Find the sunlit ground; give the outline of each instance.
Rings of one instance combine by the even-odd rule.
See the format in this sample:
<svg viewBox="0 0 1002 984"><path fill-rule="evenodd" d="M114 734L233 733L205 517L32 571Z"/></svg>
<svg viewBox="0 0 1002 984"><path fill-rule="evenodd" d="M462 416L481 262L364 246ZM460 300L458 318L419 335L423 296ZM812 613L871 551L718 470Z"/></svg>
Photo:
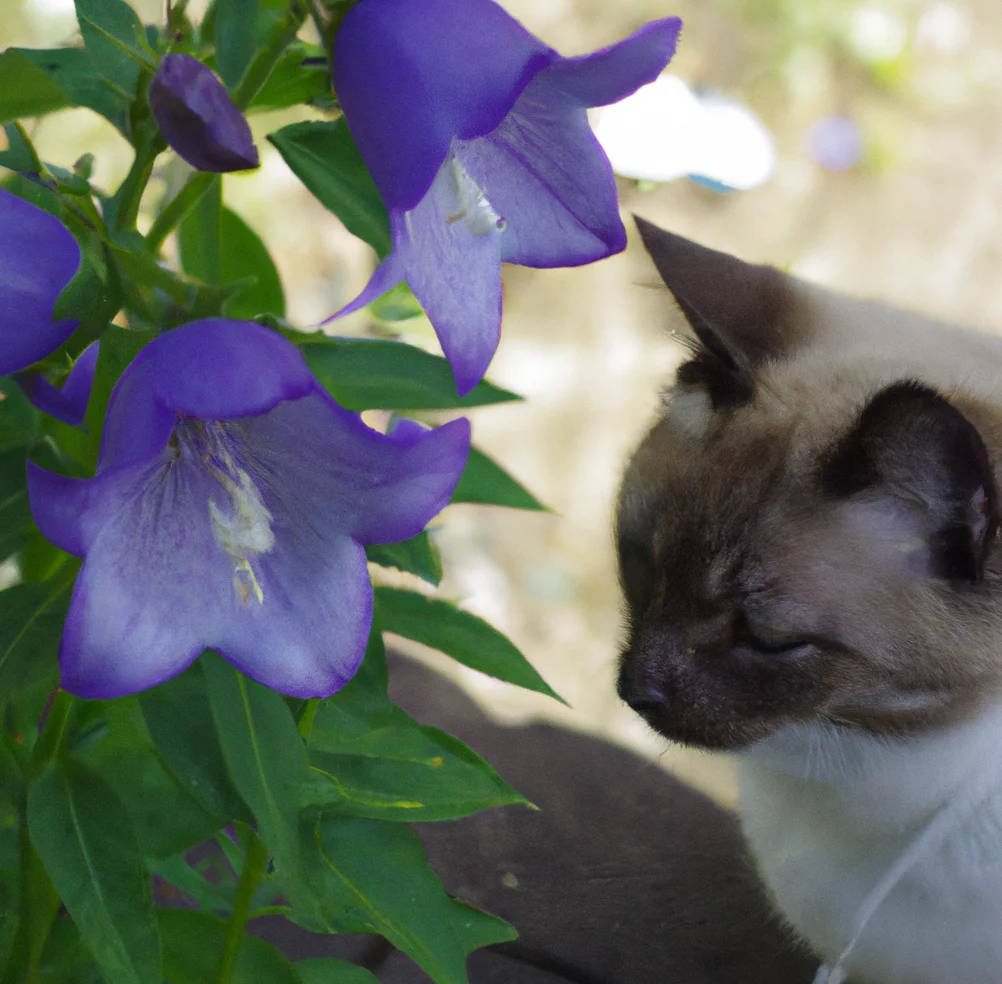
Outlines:
<svg viewBox="0 0 1002 984"><path fill-rule="evenodd" d="M820 3L796 0L679 0L670 6L645 0L505 0L503 5L564 54L583 52L617 40L649 19L678 13L687 23L672 72L697 88L714 90L752 109L773 136L777 164L770 180L753 190L718 193L683 179L657 185L620 184L624 215L634 211L688 237L755 261L770 262L827 286L994 330L1002 321L1002 6L995 0ZM632 232L627 253L583 269L555 271L506 270L504 338L489 377L528 396L526 403L481 409L474 413L475 439L554 510L545 515L469 506L449 507L438 535L447 573L442 591L507 632L573 708L565 709L465 671L453 669L479 700L504 718L545 715L637 747L727 801L733 794L727 766L709 757L664 749L617 700L613 687L620 620L611 533L612 504L622 463L646 428L678 354L667 333L676 318ZM305 328L327 316L363 285L373 258L294 179L263 136L291 119L287 115L253 118L263 159L260 173L226 180L226 200L272 245L284 282L291 320ZM110 127L88 112L73 110L44 121L34 132L45 158L65 166L86 150L98 151L98 182L110 187L126 172L130 151ZM55 0L3 0L0 44L57 45L73 37L72 3ZM410 321L407 338L435 344L425 324ZM146 20L159 16L159 2L134 3ZM719 148L730 167L745 144ZM336 330L367 331L364 314Z"/></svg>

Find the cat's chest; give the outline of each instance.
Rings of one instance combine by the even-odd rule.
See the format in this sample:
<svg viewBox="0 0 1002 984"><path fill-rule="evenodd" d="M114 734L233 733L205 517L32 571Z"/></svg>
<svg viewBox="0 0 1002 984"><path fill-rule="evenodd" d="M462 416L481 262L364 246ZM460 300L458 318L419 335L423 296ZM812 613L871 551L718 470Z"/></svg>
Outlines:
<svg viewBox="0 0 1002 984"><path fill-rule="evenodd" d="M833 964L864 924L845 964L853 980L865 984L979 984L1002 979L1002 763L998 754L986 755L983 747L995 729L991 727L963 734L960 740L877 764L852 780L856 748L847 749L847 760L808 778L790 771L790 760L751 756L740 761L743 826L761 873L783 914L823 959ZM896 869L900 874L884 897L878 886ZM953 757L952 767L941 759Z"/></svg>

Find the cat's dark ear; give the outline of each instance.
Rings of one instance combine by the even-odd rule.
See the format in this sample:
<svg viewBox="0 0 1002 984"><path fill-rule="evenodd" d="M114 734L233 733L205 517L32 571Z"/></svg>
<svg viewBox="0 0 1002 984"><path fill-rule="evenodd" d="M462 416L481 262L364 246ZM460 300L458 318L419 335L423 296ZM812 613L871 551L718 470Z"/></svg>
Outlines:
<svg viewBox="0 0 1002 984"><path fill-rule="evenodd" d="M983 576L984 562L997 528L997 497L991 461L979 432L963 413L935 391L917 382L903 382L887 387L872 398L864 408L851 432L842 440L826 463L823 478L825 492L831 496L850 497L868 493L870 497L896 498L902 509L915 517L916 533L924 539L932 575L949 579L975 581Z"/></svg>
<svg viewBox="0 0 1002 984"><path fill-rule="evenodd" d="M715 407L739 405L754 396L754 370L764 360L782 355L789 344L783 316L788 294L788 278L772 267L749 264L727 254L710 249L666 231L639 217L633 216L646 249L690 325L699 343L693 358L679 369L679 382L705 385Z"/></svg>

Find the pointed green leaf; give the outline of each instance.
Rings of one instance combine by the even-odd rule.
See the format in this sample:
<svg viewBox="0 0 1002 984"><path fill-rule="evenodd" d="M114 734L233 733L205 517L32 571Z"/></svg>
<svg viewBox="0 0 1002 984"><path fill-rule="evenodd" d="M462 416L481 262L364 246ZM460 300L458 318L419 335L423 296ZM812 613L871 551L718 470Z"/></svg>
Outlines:
<svg viewBox="0 0 1002 984"><path fill-rule="evenodd" d="M459 662L499 679L562 700L549 686L515 646L505 636L482 619L447 602L409 591L378 586L375 590L376 604L376 621L382 630L392 632L445 653Z"/></svg>
<svg viewBox="0 0 1002 984"><path fill-rule="evenodd" d="M14 448L23 448L33 444L38 434L39 413L31 404L12 376L0 377L0 453L6 452ZM0 465L0 510L4 499L2 488L9 464ZM5 525L0 518L0 530Z"/></svg>
<svg viewBox="0 0 1002 984"><path fill-rule="evenodd" d="M40 69L66 94L72 105L91 109L106 118L126 136L129 131L128 111L131 103L131 96L114 88L100 76L88 52L79 48L35 49L7 49L17 52Z"/></svg>
<svg viewBox="0 0 1002 984"><path fill-rule="evenodd" d="M150 884L136 834L124 808L112 788L92 771L73 761L53 763L29 788L27 815L30 836L59 895L101 967L108 984L161 984L160 944Z"/></svg>
<svg viewBox="0 0 1002 984"><path fill-rule="evenodd" d="M170 984L217 984L220 959L226 944L228 926L226 922L210 914L179 909L161 909L158 913L164 951L164 976ZM233 976L229 978L230 984L305 984L299 973L275 947L247 933L242 939ZM330 984L336 984L336 979L331 978Z"/></svg>
<svg viewBox="0 0 1002 984"><path fill-rule="evenodd" d="M255 0L254 4L243 0L216 0L214 7L214 39L216 51L216 67L220 76L231 91L236 87L248 65L288 8L288 0Z"/></svg>
<svg viewBox="0 0 1002 984"><path fill-rule="evenodd" d="M231 911L234 903L234 887L232 883L213 884L187 862L185 852L164 858L147 858L146 865L151 874L156 874L173 886L196 901L205 910Z"/></svg>
<svg viewBox="0 0 1002 984"><path fill-rule="evenodd" d="M428 868L421 842L408 825L331 817L322 821L317 828L317 862L326 871L330 910L351 913L344 923L354 931L377 932L411 957L439 984L468 984L465 965L471 942L469 909L447 896L437 876ZM513 930L498 921L496 938L513 939ZM480 944L485 936L482 923L478 924L473 942Z"/></svg>
<svg viewBox="0 0 1002 984"><path fill-rule="evenodd" d="M214 654L206 654L201 660L214 720L227 768L234 785L257 819L260 833L274 856L278 873L292 893L296 892L301 871L301 859L298 827L301 791L309 778L309 764L305 748L288 706L281 695L251 680Z"/></svg>
<svg viewBox="0 0 1002 984"><path fill-rule="evenodd" d="M436 587L442 578L441 562L437 552L431 541L427 531L423 531L415 537L395 544L373 545L366 546L366 554L369 561L384 567L392 568L416 575Z"/></svg>
<svg viewBox="0 0 1002 984"><path fill-rule="evenodd" d="M70 99L50 77L16 49L8 49L0 55L0 124L23 118L41 116L71 105Z"/></svg>
<svg viewBox="0 0 1002 984"><path fill-rule="evenodd" d="M6 559L26 543L33 528L28 499L26 470L27 448L15 448L0 454L0 560Z"/></svg>
<svg viewBox="0 0 1002 984"><path fill-rule="evenodd" d="M143 66L154 69L155 65L141 21L125 0L75 0L77 19L86 49L96 69L115 91L131 98L135 95L140 71Z"/></svg>
<svg viewBox="0 0 1002 984"><path fill-rule="evenodd" d="M378 191L363 162L343 117L333 121L309 121L289 125L268 136L269 141L276 147L290 168L316 198L340 219L349 231L372 246L381 257L387 255L392 247L387 213Z"/></svg>
<svg viewBox="0 0 1002 984"><path fill-rule="evenodd" d="M140 695L139 700L142 713L158 754L170 771L207 812L223 820L250 819L246 807L231 782L213 720L201 665L195 664L179 676Z"/></svg>
<svg viewBox="0 0 1002 984"><path fill-rule="evenodd" d="M547 511L545 507L529 492L494 461L476 448L471 448L466 467L454 492L451 501L457 503L475 503L505 506L513 508L538 511Z"/></svg>
<svg viewBox="0 0 1002 984"><path fill-rule="evenodd" d="M298 41L290 45L282 55L265 84L249 106L250 110L268 110L283 109L304 103L308 104L318 100L329 103L332 99L330 72L326 63L303 65L306 59L325 59L323 47Z"/></svg>
<svg viewBox="0 0 1002 984"><path fill-rule="evenodd" d="M498 776L488 763L461 742L439 730L419 724L374 688L351 684L320 705L310 733L311 761L337 794L333 804L341 814L402 821L431 821L466 816L488 807L528 802ZM316 781L311 789L322 806L325 785Z"/></svg>
<svg viewBox="0 0 1002 984"><path fill-rule="evenodd" d="M49 582L16 585L0 592L0 707L16 695L47 680L54 686L58 676L58 651L64 622L69 603L71 585L64 577Z"/></svg>
<svg viewBox="0 0 1002 984"><path fill-rule="evenodd" d="M288 336L300 349L308 365L322 384L342 406L357 411L372 409L393 410L432 410L468 407L521 400L518 395L482 380L466 397L458 397L452 372L446 359L401 342L370 339L331 338L316 333L298 337Z"/></svg>
<svg viewBox="0 0 1002 984"><path fill-rule="evenodd" d="M379 984L378 980L371 972L360 966L330 957L321 957L298 961L295 966L301 977L304 984Z"/></svg>
<svg viewBox="0 0 1002 984"><path fill-rule="evenodd" d="M182 270L187 274L207 284L219 284L224 282L220 275L222 190L221 175L213 175L208 189L187 213L178 228L178 250Z"/></svg>

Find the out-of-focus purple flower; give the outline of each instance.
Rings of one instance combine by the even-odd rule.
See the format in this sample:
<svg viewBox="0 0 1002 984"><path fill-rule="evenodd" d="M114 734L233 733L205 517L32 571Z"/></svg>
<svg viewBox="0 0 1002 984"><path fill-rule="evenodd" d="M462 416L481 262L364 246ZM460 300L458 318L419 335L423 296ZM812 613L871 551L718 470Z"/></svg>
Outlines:
<svg viewBox="0 0 1002 984"><path fill-rule="evenodd" d="M23 369L54 351L70 336L79 322L72 319L53 320L54 307L59 294L76 273L81 257L80 248L71 233L54 216L0 188L0 376Z"/></svg>
<svg viewBox="0 0 1002 984"><path fill-rule="evenodd" d="M259 158L248 123L231 99L224 84L209 68L190 55L177 53L165 57L150 83L149 100L154 117L170 147L191 166L203 171L228 172L258 167Z"/></svg>
<svg viewBox="0 0 1002 984"><path fill-rule="evenodd" d="M589 126L585 108L615 102L657 77L673 55L681 23L676 17L650 23L621 43L582 57L565 58L533 36L492 0L362 0L345 18L334 44L334 86L348 125L389 210L394 248L360 295L337 315L360 308L405 278L433 324L452 367L460 394L468 392L483 376L499 341L501 313L501 261L539 267L582 265L623 250L626 242L612 170Z"/></svg>
<svg viewBox="0 0 1002 984"><path fill-rule="evenodd" d="M837 116L826 116L815 121L809 132L809 146L812 157L820 166L829 171L840 172L847 171L859 163L863 152L863 141L861 132L857 124L849 118Z"/></svg>
<svg viewBox="0 0 1002 984"><path fill-rule="evenodd" d="M100 342L92 342L77 359L60 389L49 382L38 372L19 373L17 381L31 402L39 409L51 416L71 426L82 427L93 382L99 355Z"/></svg>
<svg viewBox="0 0 1002 984"><path fill-rule="evenodd" d="M257 680L281 692L304 697L329 695L352 677L362 657L371 622L372 592L363 544L396 542L416 535L448 501L464 467L469 447L469 422L459 419L430 432L413 424L383 436L337 404L320 386L293 345L258 324L213 318L188 324L151 342L129 366L112 392L95 479L70 479L29 464L29 492L33 517L47 539L85 560L75 586L60 651L62 687L84 697L111 697L137 692L178 674L208 647Z"/></svg>

